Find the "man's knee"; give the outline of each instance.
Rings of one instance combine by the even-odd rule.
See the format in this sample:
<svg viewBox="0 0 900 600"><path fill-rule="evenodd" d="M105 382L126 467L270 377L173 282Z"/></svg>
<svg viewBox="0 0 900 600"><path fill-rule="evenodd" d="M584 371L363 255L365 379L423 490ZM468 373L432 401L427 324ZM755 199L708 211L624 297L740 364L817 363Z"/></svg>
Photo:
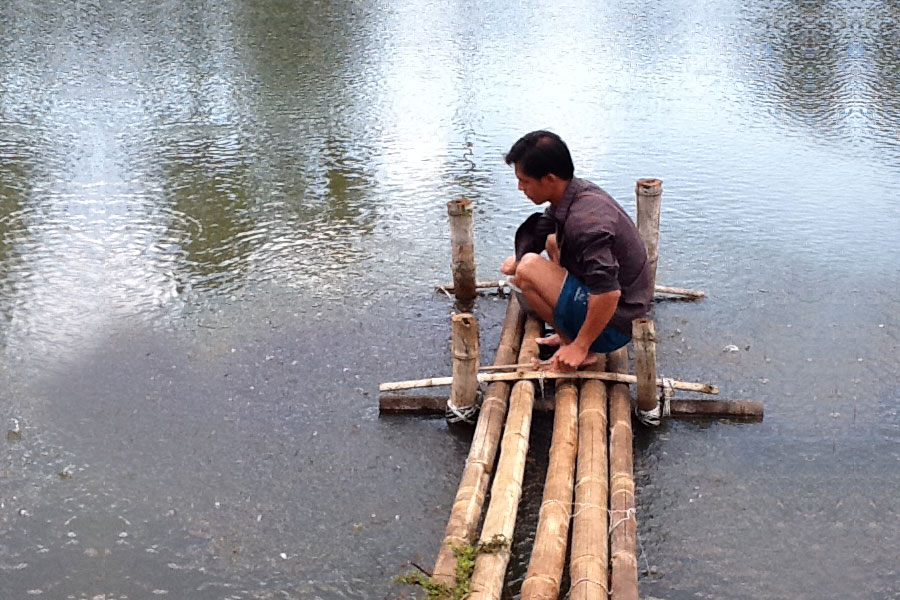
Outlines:
<svg viewBox="0 0 900 600"><path fill-rule="evenodd" d="M526 253L520 260L516 272L516 279L522 283L533 283L537 278L541 268L541 263L547 260L535 253Z"/></svg>

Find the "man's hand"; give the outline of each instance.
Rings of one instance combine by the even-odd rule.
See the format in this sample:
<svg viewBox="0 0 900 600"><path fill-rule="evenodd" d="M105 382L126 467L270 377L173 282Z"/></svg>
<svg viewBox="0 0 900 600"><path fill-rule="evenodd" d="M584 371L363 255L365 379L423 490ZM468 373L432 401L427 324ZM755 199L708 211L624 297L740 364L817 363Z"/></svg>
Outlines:
<svg viewBox="0 0 900 600"><path fill-rule="evenodd" d="M509 256L503 263L500 268L501 273L510 276L515 275L518 266L518 262L514 256Z"/></svg>
<svg viewBox="0 0 900 600"><path fill-rule="evenodd" d="M541 365L540 369L559 372L572 372L577 370L580 366L594 362L589 360L590 356L588 350L574 343L561 346L551 359Z"/></svg>

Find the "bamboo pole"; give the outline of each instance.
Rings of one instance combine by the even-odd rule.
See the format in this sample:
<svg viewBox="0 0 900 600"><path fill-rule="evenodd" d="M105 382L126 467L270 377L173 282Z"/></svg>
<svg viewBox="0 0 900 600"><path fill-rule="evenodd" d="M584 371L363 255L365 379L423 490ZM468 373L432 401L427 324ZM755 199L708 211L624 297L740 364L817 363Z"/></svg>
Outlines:
<svg viewBox="0 0 900 600"><path fill-rule="evenodd" d="M606 600L608 593L609 557L608 550L608 528L609 474L607 445L608 407L605 385L598 379L582 384L579 418L579 437L577 479L575 490L575 504L576 510L573 526L569 598L573 600L600 599ZM598 364L597 369L603 368Z"/></svg>
<svg viewBox="0 0 900 600"><path fill-rule="evenodd" d="M506 382L494 382L488 386L481 408L467 459L445 532L445 537L440 548L433 573L434 579L452 587L455 583L456 558L453 554L453 547L470 543L475 536L494 462L509 399L511 384ZM515 297L510 297L495 358L495 364L511 363L517 361L522 340L525 319L525 315Z"/></svg>
<svg viewBox="0 0 900 600"><path fill-rule="evenodd" d="M744 400L716 401L699 400L672 400L670 408L672 416L725 417L734 417L757 418L762 419L764 415L764 406L763 402Z"/></svg>
<svg viewBox="0 0 900 600"><path fill-rule="evenodd" d="M478 379L480 383L488 382L549 379L572 379L589 380L596 379L627 384L635 384L637 380L636 376L626 373L618 373L587 371L561 372L532 370L506 373L478 373ZM383 383L379 385L379 392L394 391L430 387L451 385L453 377L435 377L423 379ZM676 390L699 392L709 394L718 394L717 386L707 383L688 382L665 378L657 378L656 383L657 387L670 386Z"/></svg>
<svg viewBox="0 0 900 600"><path fill-rule="evenodd" d="M479 385L477 378L480 360L479 329L475 316L469 313L452 314L451 325L452 381L448 405L463 414L471 410L475 403Z"/></svg>
<svg viewBox="0 0 900 600"><path fill-rule="evenodd" d="M480 541L487 544L498 538L511 544L521 492L529 439L534 397L534 384L521 380L513 388L506 425L503 436L495 479L491 488L491 500L486 513ZM477 557L471 581L469 600L500 600L505 573L511 551L508 545L495 552L481 554ZM538 355L538 348L535 340L541 334L541 323L532 317L527 320L519 361L527 361Z"/></svg>
<svg viewBox="0 0 900 600"><path fill-rule="evenodd" d="M764 404L758 401L744 400L712 400L690 399L672 399L670 407L672 417L726 418L759 419L764 418ZM445 414L448 396L394 394L382 394L379 398L379 410L381 414L426 415L434 415ZM539 412L551 412L555 410L555 399L535 399L534 411Z"/></svg>
<svg viewBox="0 0 900 600"><path fill-rule="evenodd" d="M492 281L476 281L475 286L476 290L496 288L501 288L506 285L505 281L496 280ZM452 294L455 293L455 286L452 284L448 284L444 285L435 285L435 291L444 291Z"/></svg>
<svg viewBox="0 0 900 600"><path fill-rule="evenodd" d="M556 404L548 467L544 489L543 502L539 512L539 519L527 574L521 589L521 600L554 600L558 598L562 574L564 569L572 504L576 453L578 448L578 385L572 381L561 381L556 390Z"/></svg>
<svg viewBox="0 0 900 600"><path fill-rule="evenodd" d="M649 411L655 408L659 403L656 384L657 374L656 343L655 328L652 320L648 318L634 319L632 324L633 332L632 336L635 360L635 371L637 379L636 388L637 406L644 411Z"/></svg>
<svg viewBox="0 0 900 600"><path fill-rule="evenodd" d="M609 436L610 470L610 518L611 590L612 600L638 600L636 545L637 523L635 513L631 411L631 404L627 386L612 383L609 387L610 407L610 432ZM614 371L624 370L627 364L627 353L624 348L608 355L609 368Z"/></svg>
<svg viewBox="0 0 900 600"><path fill-rule="evenodd" d="M656 293L675 295L684 297L688 299L700 299L706 297L706 292L699 290L694 290L682 288L667 286L655 285L654 289Z"/></svg>
<svg viewBox="0 0 900 600"><path fill-rule="evenodd" d="M470 310L476 295L473 215L474 205L470 200L463 198L446 203L450 220L450 232L452 251L452 261L451 266L457 306L462 310Z"/></svg>
<svg viewBox="0 0 900 600"><path fill-rule="evenodd" d="M662 181L655 178L642 178L637 181L635 189L636 198L637 228L646 248L648 261L650 266L651 282L651 289L655 288L658 257L660 210L660 203L662 192Z"/></svg>
<svg viewBox="0 0 900 600"><path fill-rule="evenodd" d="M701 290L696 290L669 286L655 285L654 289L655 293L682 296L688 299L698 299L706 297L706 292ZM476 290L500 290L507 285L505 281L479 281L475 283ZM451 294L455 294L455 287L450 283L445 285L436 285L434 290Z"/></svg>
<svg viewBox="0 0 900 600"><path fill-rule="evenodd" d="M399 414L410 415L417 414L422 415L445 414L449 396L403 394L380 394L379 399L379 414Z"/></svg>

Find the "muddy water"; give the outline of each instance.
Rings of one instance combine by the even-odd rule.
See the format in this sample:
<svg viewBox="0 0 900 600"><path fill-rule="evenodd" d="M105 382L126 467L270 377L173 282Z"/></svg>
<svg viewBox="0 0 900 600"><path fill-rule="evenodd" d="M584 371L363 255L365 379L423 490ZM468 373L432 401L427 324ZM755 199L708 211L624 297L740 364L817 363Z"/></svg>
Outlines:
<svg viewBox="0 0 900 600"><path fill-rule="evenodd" d="M0 594L5 598L390 598L404 592L389 583L409 559L428 566L436 552L469 443L438 420L377 418L377 383L448 372L449 304L430 287L449 278L445 202L462 194L477 201L476 243L481 277L490 279L510 249L513 229L531 211L501 156L525 130L552 127L569 142L580 175L601 184L633 212L633 181L645 175L664 179L659 282L707 290L703 303L662 302L655 309L663 374L719 383L723 396L765 401L764 423L671 422L657 431L638 431L636 445L642 596L665 598L898 598L900 593L900 442L898 209L900 8L893 3L684 2L650 11L644 4L371 2L70 3L6 2L0 13L0 414L10 432L0 448ZM541 496L537 482L526 488L509 592L517 595ZM505 304L485 298L477 305L486 349L495 347ZM545 467L549 422L537 420L529 472L538 483Z"/></svg>

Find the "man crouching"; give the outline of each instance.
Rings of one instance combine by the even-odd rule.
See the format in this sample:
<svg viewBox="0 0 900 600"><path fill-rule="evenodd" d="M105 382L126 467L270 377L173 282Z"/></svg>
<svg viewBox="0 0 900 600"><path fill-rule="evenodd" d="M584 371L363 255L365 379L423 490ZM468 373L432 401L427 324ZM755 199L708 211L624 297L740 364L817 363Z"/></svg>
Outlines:
<svg viewBox="0 0 900 600"><path fill-rule="evenodd" d="M653 294L650 284L650 267L645 247L631 218L611 196L591 182L574 177L574 165L568 148L559 136L546 130L527 133L515 143L505 157L506 163L514 166L519 188L535 205L550 204L544 212L531 215L518 229L515 236L515 256L508 257L500 269L521 292L526 309L554 327L556 334L537 340L540 344L560 347L544 367L554 371L572 371L597 361L597 353L611 352L627 344L631 337L631 322L647 314ZM546 249L549 260L539 254Z"/></svg>

